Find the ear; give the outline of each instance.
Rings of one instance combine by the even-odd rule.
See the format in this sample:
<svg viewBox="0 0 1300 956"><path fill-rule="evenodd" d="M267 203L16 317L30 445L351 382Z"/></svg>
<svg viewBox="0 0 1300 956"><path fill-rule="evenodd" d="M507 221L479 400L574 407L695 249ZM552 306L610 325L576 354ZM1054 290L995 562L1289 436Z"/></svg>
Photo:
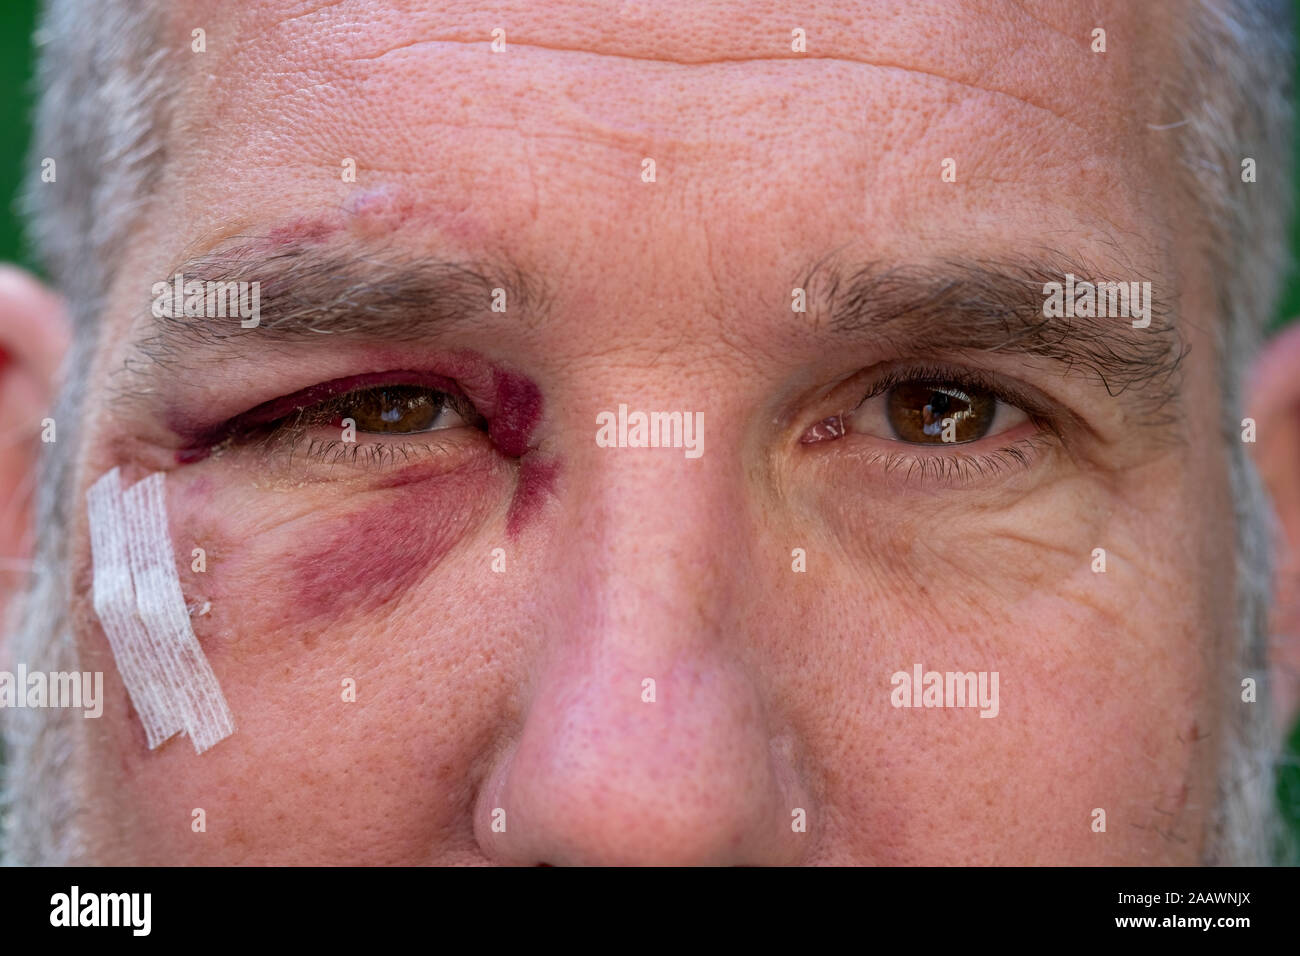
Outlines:
<svg viewBox="0 0 1300 956"><path fill-rule="evenodd" d="M56 374L68 343L70 325L63 302L31 276L15 267L0 264L0 637L4 632L12 597L23 591L27 582L32 550L32 505L37 463L42 447L42 420L50 415Z"/></svg>
<svg viewBox="0 0 1300 956"><path fill-rule="evenodd" d="M1278 521L1273 589L1274 603L1270 623L1270 650L1275 715L1283 728L1290 729L1300 703L1300 323L1286 328L1267 344L1252 372L1247 407L1256 424L1256 443L1248 445L1272 502Z"/></svg>

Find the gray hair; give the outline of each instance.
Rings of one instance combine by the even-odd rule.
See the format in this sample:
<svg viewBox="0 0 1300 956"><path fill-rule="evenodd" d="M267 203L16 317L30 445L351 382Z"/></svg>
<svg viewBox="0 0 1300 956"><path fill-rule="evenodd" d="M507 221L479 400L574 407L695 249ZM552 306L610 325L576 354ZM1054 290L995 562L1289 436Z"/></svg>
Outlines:
<svg viewBox="0 0 1300 956"><path fill-rule="evenodd" d="M1242 676L1267 674L1266 636L1270 584L1268 506L1239 436L1243 378L1277 300L1286 265L1290 193L1292 34L1289 5L1283 0L1195 0L1184 23L1178 76L1166 88L1163 109L1176 118L1185 208L1198 212L1219 309L1218 336L1226 440L1237 527L1238 654L1222 677L1228 739L1222 744L1219 800L1207 840L1206 863L1265 864L1281 844L1273 798L1274 730L1267 701L1243 707L1236 692ZM82 375L96 347L95 322L116 267L163 166L168 128L166 50L154 4L129 0L98 0L92 15L74 0L48 0L39 32L41 98L36 116L33 169L44 156L58 157L57 189L32 178L26 200L33 238L54 283L69 296L76 330L57 410L63 440L49 448L37 499L38 545L32 581L13 638L14 656L36 670L77 670L68 615L66 535L49 532L69 527L78 441L74 431L86 386ZM90 855L88 809L79 802L77 740L70 711L16 709L7 715L8 810L3 842L10 863L82 862ZM1239 172L1243 157L1256 159L1259 183L1241 183Z"/></svg>
<svg viewBox="0 0 1300 956"><path fill-rule="evenodd" d="M34 174L28 183L24 201L29 233L54 285L66 295L74 326L54 415L59 424L61 441L47 445L35 500L37 536L30 589L10 611L21 618L9 624L14 659L45 671L79 671L74 637L66 611L69 605L67 535L56 531L70 527L80 414L88 381L80 371L90 367L97 343L97 323L118 262L162 170L168 124L164 44L155 4L124 0L100 0L91 15L78 0L47 0L37 32L39 101L33 123L32 164L37 169L43 157L56 158L56 184L41 183ZM0 784L0 860L14 864L58 864L91 858L81 764L75 757L78 744L75 710L21 708L8 711L4 723L6 764Z"/></svg>
<svg viewBox="0 0 1300 956"><path fill-rule="evenodd" d="M1169 114L1183 118L1180 180L1185 208L1200 209L1203 253L1215 286L1223 438L1229 454L1229 476L1235 511L1237 614L1240 623L1235 664L1222 675L1222 706L1226 707L1216 808L1206 862L1239 865L1259 865L1296 858L1276 807L1274 763L1278 737L1267 690L1272 511L1241 438L1244 380L1277 303L1290 261L1288 231L1292 202L1291 173L1293 34L1290 4L1281 0L1197 1L1179 50L1184 79L1167 90ZM1258 704L1241 701L1241 680L1253 676L1265 689ZM1258 182L1243 182L1242 162L1254 159Z"/></svg>

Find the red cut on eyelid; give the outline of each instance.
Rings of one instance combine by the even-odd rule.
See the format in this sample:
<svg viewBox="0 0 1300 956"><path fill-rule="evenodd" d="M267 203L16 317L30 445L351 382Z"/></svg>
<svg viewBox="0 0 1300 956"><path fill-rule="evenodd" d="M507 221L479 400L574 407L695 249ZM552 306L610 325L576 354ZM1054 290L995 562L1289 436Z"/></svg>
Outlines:
<svg viewBox="0 0 1300 956"><path fill-rule="evenodd" d="M194 437L189 448L181 453L200 451L242 431L275 421L295 411L306 409L319 403L357 389L397 383L419 385L456 395L463 395L453 381L442 376L412 371L392 371L351 376L315 385L292 394L268 401L238 415L216 428L207 430ZM176 428L183 431L184 426L177 423Z"/></svg>
<svg viewBox="0 0 1300 956"><path fill-rule="evenodd" d="M293 412L309 408L319 403L360 388L397 383L421 385L451 394L462 395L454 382L441 376L415 372L386 372L352 376L312 386L299 392L263 403L214 428L196 429L177 418L168 423L172 430L186 437L189 444L175 453L176 464L191 464L205 459L214 447L223 441L261 425L269 424Z"/></svg>

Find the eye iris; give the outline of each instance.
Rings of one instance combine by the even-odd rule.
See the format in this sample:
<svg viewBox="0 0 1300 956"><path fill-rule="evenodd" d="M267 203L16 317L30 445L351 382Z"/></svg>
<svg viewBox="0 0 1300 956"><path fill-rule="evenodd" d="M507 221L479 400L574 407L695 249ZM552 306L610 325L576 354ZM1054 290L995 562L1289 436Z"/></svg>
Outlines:
<svg viewBox="0 0 1300 956"><path fill-rule="evenodd" d="M944 421L951 418L954 423L952 434L956 443L973 441L985 435L991 426L996 408L996 397L986 391L939 382L907 382L890 389L887 398L888 422L899 440L922 444L943 444Z"/></svg>
<svg viewBox="0 0 1300 956"><path fill-rule="evenodd" d="M445 405L445 397L429 389L411 386L393 386L366 390L357 393L344 405L342 417L353 417L358 431L371 432L418 432L431 429Z"/></svg>

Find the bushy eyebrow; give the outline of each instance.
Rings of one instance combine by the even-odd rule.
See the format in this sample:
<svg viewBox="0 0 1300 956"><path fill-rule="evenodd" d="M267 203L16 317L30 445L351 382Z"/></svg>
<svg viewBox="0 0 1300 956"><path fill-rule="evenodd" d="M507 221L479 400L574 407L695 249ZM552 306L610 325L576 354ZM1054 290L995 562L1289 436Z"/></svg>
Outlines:
<svg viewBox="0 0 1300 956"><path fill-rule="evenodd" d="M1042 359L1085 376L1111 396L1135 406L1144 425L1177 421L1181 362L1187 351L1169 306L1178 296L1142 274L1115 275L1057 252L1022 258L938 259L912 263L843 263L834 252L810 266L799 280L817 324L844 338L874 342L899 354L998 352ZM182 262L174 269L190 281L260 282L259 326L244 329L237 318L148 317L123 366L127 380L109 384L122 397L131 397L139 380L166 370L181 376L214 361L248 359L250 352L335 336L394 343L421 342L486 322L495 290L504 290L510 323L534 323L547 313L550 298L542 282L505 260L465 261L413 256L382 244L366 247L301 239L271 241L260 237ZM1045 283L1064 282L1067 273L1092 282L1151 282L1151 324L1135 329L1128 318L1045 317Z"/></svg>
<svg viewBox="0 0 1300 956"><path fill-rule="evenodd" d="M238 319L189 316L151 317L135 345L136 359L166 364L171 360L190 361L186 353L201 350L208 359L243 354L250 348L274 347L307 338L355 335L364 339L398 343L420 341L481 319L492 307L495 290L503 290L503 303L512 319L533 315L544 305L539 287L514 266L504 262L473 262L417 257L385 248L334 247L307 242L273 243L257 242L187 260L156 280L170 283L178 272L189 282L259 282L260 315L257 327L243 329Z"/></svg>
<svg viewBox="0 0 1300 956"><path fill-rule="evenodd" d="M802 277L810 308L832 332L852 337L866 336L900 353L955 352L999 352L1038 358L1059 365L1063 373L1078 372L1110 395L1135 405L1146 424L1167 424L1176 419L1181 383L1180 365L1188 350L1173 317L1177 292L1138 272L1118 275L1056 252L1030 258L948 259L897 265L872 263L844 266L833 254L807 268ZM1068 273L1078 282L1151 282L1150 327L1134 328L1131 318L1045 317L1046 283L1065 283Z"/></svg>
<svg viewBox="0 0 1300 956"><path fill-rule="evenodd" d="M503 333L512 325L528 325L549 306L544 288L509 261L447 259L412 254L385 240L331 242L296 227L261 236L232 237L213 251L183 260L165 275L146 277L141 292L151 292L154 282L171 282L178 272L189 282L259 282L259 317L256 327L242 328L240 317L155 316L151 307L136 315L131 341L120 365L109 374L105 389L111 402L125 415L145 414L167 392L204 379L205 370L227 363L255 362L260 355L339 343L427 344L463 329L481 327L492 317L500 320ZM492 316L494 290L504 290L506 314Z"/></svg>

